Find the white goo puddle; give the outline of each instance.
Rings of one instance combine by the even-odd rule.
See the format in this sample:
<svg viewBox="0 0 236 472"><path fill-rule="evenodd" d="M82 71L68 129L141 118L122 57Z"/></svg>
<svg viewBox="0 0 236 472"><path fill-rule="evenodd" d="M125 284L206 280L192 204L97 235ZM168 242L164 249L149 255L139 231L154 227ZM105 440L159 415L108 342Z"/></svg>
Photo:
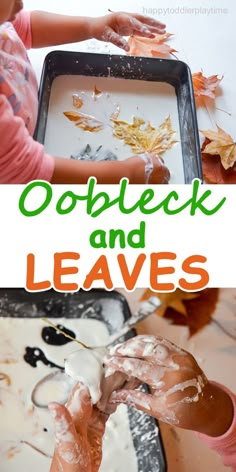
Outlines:
<svg viewBox="0 0 236 472"><path fill-rule="evenodd" d="M20 443L23 439L50 456L53 452L54 445L53 422L47 410L34 408L31 401L31 392L38 381L55 370L38 362L36 369L25 362L23 358L27 346L40 348L49 360L63 367L65 358L76 350L76 345L72 342L62 346L52 346L45 343L41 336L42 329L46 325L39 319L20 319L0 318L1 337L0 350L0 371L8 375L11 379L11 385L7 386L5 381L0 381L0 472L13 472L34 470L36 472L49 471L51 459L42 455L28 446ZM126 407L122 406L109 419L104 440L104 449L103 460L100 470L102 472L122 472L127 469L131 472L137 472L137 460L133 444ZM96 320L64 319L51 320L57 324L61 324L75 333L77 338L87 345L100 346L106 343L108 339L108 332L106 326L101 322ZM52 392L56 388L53 383Z"/></svg>
<svg viewBox="0 0 236 472"><path fill-rule="evenodd" d="M51 91L45 138L45 151L55 156L68 158L72 155L77 155L89 144L94 152L102 145L104 151L110 150L121 160L126 159L134 154L130 146L125 144L113 136L112 124L109 118L116 111L118 106L120 110L119 120L123 120L131 123L134 116L151 123L157 129L166 119L170 115L173 129L177 132L174 140L178 142L169 150L164 153L163 157L166 165L169 169L171 174L170 184L184 183L184 174L177 103L177 99L174 87L166 83L160 83L147 81L100 77L64 75L56 78L53 82ZM63 113L69 111L78 111L87 114L105 123L105 128L98 132L85 131L75 126L75 122L69 121ZM78 110L73 107L73 94L82 98L84 105ZM103 93L94 99L94 87Z"/></svg>

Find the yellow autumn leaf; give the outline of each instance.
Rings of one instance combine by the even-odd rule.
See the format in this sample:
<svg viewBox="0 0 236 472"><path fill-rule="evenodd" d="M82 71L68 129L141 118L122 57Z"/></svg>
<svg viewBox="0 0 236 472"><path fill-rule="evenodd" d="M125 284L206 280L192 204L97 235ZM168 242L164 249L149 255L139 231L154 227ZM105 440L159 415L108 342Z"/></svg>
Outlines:
<svg viewBox="0 0 236 472"><path fill-rule="evenodd" d="M134 117L132 123L115 119L112 120L114 125L113 133L116 138L124 141L125 144L130 146L135 154L153 153L161 156L163 154L174 145L178 141L173 141L173 136L177 133L172 128L170 116L168 116L161 126L157 129L150 124L145 122L142 118Z"/></svg>
<svg viewBox="0 0 236 472"><path fill-rule="evenodd" d="M204 149L204 153L209 154L213 156L219 155L221 159L222 166L227 170L233 166L236 160L236 142L234 142L233 138L222 129L218 125L217 128L218 131L214 131L210 130L202 131L201 132L205 137L211 141Z"/></svg>

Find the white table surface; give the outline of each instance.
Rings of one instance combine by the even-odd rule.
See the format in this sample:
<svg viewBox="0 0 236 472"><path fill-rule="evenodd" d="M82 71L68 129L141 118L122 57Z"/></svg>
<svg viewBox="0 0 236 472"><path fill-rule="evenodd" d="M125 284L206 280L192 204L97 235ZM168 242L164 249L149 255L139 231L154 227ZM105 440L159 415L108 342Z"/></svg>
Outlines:
<svg viewBox="0 0 236 472"><path fill-rule="evenodd" d="M168 31L175 34L172 43L174 48L179 51L178 58L188 63L194 73L202 69L206 75L217 74L224 74L224 80L222 84L222 92L217 99L216 106L232 114L231 116L208 105L198 111L199 129L214 128L216 123L234 136L236 136L236 112L235 75L236 71L234 55L236 23L236 2L232 0L207 0L203 3L199 0L186 0L182 4L172 0L165 1L117 0L87 0L83 2L76 0L68 0L64 2L56 0L25 0L25 8L52 11L57 13L98 16L106 13L109 8L114 11L124 10L145 13L155 8L174 9L185 6L189 8L218 8L227 9L227 13L189 14L171 10L159 17L168 25ZM234 375L236 364L236 342L227 337L214 325L210 325L201 332L189 340L186 328L170 326L167 322L154 315L139 327L140 332L161 334L189 350L195 355L208 376L236 391L236 376ZM162 432L167 456L169 472L223 472L227 470L223 465L218 455L211 451L191 432L182 431L175 428L163 425ZM39 79L41 74L42 66L45 55L52 49L62 49L105 53L116 53L120 51L115 47L92 40L84 43L30 51L30 57ZM215 316L225 324L227 328L236 333L236 289L221 291L220 301ZM143 290L138 290L126 296L133 310Z"/></svg>

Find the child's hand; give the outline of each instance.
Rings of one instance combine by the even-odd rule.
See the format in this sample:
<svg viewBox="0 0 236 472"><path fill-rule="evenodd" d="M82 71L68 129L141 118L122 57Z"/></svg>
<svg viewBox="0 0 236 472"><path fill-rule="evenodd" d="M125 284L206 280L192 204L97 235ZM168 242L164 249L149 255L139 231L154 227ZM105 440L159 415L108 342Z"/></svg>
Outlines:
<svg viewBox="0 0 236 472"><path fill-rule="evenodd" d="M161 158L154 155L148 155L148 161L145 162L145 156L135 156L130 158L123 162L127 167L129 178L129 182L132 184L168 184L170 179L170 173L168 169ZM150 166L152 168L150 171Z"/></svg>
<svg viewBox="0 0 236 472"><path fill-rule="evenodd" d="M49 408L54 418L56 443L55 450L50 472L98 472L102 457L102 442L105 429L105 424L108 416L103 414L93 407L90 400L90 396L87 388L81 384L78 384L73 391L66 407L55 403L50 404Z"/></svg>
<svg viewBox="0 0 236 472"><path fill-rule="evenodd" d="M99 40L112 43L128 52L129 50L129 46L127 42L123 37L126 36L136 35L150 38L154 38L155 34L165 34L165 25L152 18L147 17L140 14L136 14L121 12L117 12L92 20L92 32L91 36Z"/></svg>
<svg viewBox="0 0 236 472"><path fill-rule="evenodd" d="M220 436L228 430L232 422L233 416L232 402L229 396L215 384L209 382L192 355L160 337L150 336L138 336L113 349L111 355L106 357L106 364L116 370L132 376L149 385L151 389L151 395L135 390L131 391L123 390L113 393L109 401L114 404L123 403L133 406L162 421L179 427L196 431L213 436Z"/></svg>

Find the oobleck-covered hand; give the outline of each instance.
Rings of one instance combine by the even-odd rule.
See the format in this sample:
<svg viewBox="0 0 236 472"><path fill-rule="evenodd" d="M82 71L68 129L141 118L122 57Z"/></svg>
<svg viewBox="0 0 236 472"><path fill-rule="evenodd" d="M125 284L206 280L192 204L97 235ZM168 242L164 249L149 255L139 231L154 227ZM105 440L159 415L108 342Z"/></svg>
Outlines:
<svg viewBox="0 0 236 472"><path fill-rule="evenodd" d="M233 418L233 412L232 401L220 387L209 381L191 354L181 349L170 342L160 337L150 336L138 336L123 344L115 347L105 359L106 364L111 368L130 376L131 374L141 382L149 385L151 393L147 394L137 390L123 390L112 393L110 400L112 404L124 403L133 406L162 421L182 428L196 431L213 436L219 436L225 433L229 428Z"/></svg>
<svg viewBox="0 0 236 472"><path fill-rule="evenodd" d="M162 158L152 154L144 154L142 155L134 156L130 158L123 162L128 169L128 176L130 184L168 184L170 179L170 173L167 167L166 167Z"/></svg>
<svg viewBox="0 0 236 472"><path fill-rule="evenodd" d="M102 458L102 441L105 430L105 426L108 416L100 412L97 408L92 405L90 394L88 389L83 384L78 384L74 389L66 406L60 405L52 402L49 406L50 411L54 419L55 429L55 437L56 443L55 450L50 472L98 472Z"/></svg>
<svg viewBox="0 0 236 472"><path fill-rule="evenodd" d="M110 42L126 51L129 51L129 47L128 42L123 38L127 36L137 35L149 38L154 38L156 34L165 34L165 25L162 23L151 18L138 14L122 12L115 12L105 16L94 19L93 27L91 36L101 41Z"/></svg>
<svg viewBox="0 0 236 472"><path fill-rule="evenodd" d="M106 368L103 361L104 357L108 352L105 348L91 349L79 349L70 355L65 362L65 372L75 381L87 386L90 394L92 404L97 406L100 411L109 414L113 413L117 407L108 403L111 395L114 390L119 390L124 387L127 389L130 388L134 388L140 384L140 382L121 372L114 372Z"/></svg>

